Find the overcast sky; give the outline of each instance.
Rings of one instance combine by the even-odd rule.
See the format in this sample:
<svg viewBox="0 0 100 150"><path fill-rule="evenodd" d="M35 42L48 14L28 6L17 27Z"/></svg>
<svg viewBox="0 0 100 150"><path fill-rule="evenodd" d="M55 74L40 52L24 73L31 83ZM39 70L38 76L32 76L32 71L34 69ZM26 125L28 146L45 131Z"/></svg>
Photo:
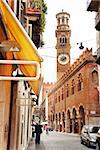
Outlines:
<svg viewBox="0 0 100 150"><path fill-rule="evenodd" d="M56 50L55 48L56 44L56 40L55 33L57 22L56 18L56 14L62 11L62 9L66 12L70 13L70 18L69 23L71 31L71 62L73 63L78 56L82 53L82 50L79 49L77 43L82 42L85 48L87 47L89 48L93 48L93 52L97 51L96 50L96 39L95 20L95 13L86 11L87 7L86 2L87 0L46 0L45 1L47 5L48 9L46 17L46 22L45 31L43 34L43 40L45 44L43 48L38 50L41 56L42 56L44 60L43 67L44 81L54 82L56 79Z"/></svg>

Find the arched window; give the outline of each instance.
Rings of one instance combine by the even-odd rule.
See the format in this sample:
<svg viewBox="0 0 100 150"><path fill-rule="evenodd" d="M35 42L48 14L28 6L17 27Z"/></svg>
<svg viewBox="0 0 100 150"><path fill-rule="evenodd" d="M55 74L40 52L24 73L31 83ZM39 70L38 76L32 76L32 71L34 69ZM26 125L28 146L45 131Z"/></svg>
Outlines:
<svg viewBox="0 0 100 150"><path fill-rule="evenodd" d="M59 112L59 122L61 119L61 114Z"/></svg>
<svg viewBox="0 0 100 150"><path fill-rule="evenodd" d="M62 16L62 22L64 25L64 16Z"/></svg>
<svg viewBox="0 0 100 150"><path fill-rule="evenodd" d="M58 24L60 24L60 18L58 18Z"/></svg>
<svg viewBox="0 0 100 150"><path fill-rule="evenodd" d="M66 90L66 96L69 97L69 85L67 83Z"/></svg>
<svg viewBox="0 0 100 150"><path fill-rule="evenodd" d="M64 98L64 88L62 88L62 101Z"/></svg>
<svg viewBox="0 0 100 150"><path fill-rule="evenodd" d="M67 39L65 35L62 35L60 38L60 46L65 46L66 42L67 44Z"/></svg>
<svg viewBox="0 0 100 150"><path fill-rule="evenodd" d="M58 93L58 101L60 101L60 90Z"/></svg>
<svg viewBox="0 0 100 150"><path fill-rule="evenodd" d="M78 91L82 90L83 86L83 82L81 72L78 76Z"/></svg>
<svg viewBox="0 0 100 150"><path fill-rule="evenodd" d="M73 78L72 82L71 93L74 94L75 90L75 82Z"/></svg>
<svg viewBox="0 0 100 150"><path fill-rule="evenodd" d="M66 22L68 25L68 18L66 16Z"/></svg>
<svg viewBox="0 0 100 150"><path fill-rule="evenodd" d="M93 70L92 73L92 82L96 85L98 85L98 72L95 70Z"/></svg>

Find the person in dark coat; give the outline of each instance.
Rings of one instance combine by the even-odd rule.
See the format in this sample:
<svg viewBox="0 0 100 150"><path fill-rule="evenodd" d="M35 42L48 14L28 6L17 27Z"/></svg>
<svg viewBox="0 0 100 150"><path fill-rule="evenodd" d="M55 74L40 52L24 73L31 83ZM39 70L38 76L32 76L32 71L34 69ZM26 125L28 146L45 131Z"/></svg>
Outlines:
<svg viewBox="0 0 100 150"><path fill-rule="evenodd" d="M38 124L36 124L35 127L35 131L36 135L35 142L36 144L40 144L40 136L42 132L42 125Z"/></svg>
<svg viewBox="0 0 100 150"><path fill-rule="evenodd" d="M35 132L35 125L33 119L32 121L32 125L31 123L32 129L32 140L34 138Z"/></svg>

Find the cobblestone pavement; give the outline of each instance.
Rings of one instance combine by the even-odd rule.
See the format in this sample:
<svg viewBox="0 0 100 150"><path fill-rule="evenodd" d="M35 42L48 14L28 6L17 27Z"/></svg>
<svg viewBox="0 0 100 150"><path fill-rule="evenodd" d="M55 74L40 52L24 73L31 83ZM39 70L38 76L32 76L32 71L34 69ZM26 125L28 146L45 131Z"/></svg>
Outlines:
<svg viewBox="0 0 100 150"><path fill-rule="evenodd" d="M29 146L27 150L93 150L92 148L88 148L84 145L80 144L80 140L79 135L71 134L64 133L54 132L49 132L49 135L46 135L45 131L44 133L42 133L41 137L41 141L39 145L37 143L36 145L34 139L30 141L30 142Z"/></svg>

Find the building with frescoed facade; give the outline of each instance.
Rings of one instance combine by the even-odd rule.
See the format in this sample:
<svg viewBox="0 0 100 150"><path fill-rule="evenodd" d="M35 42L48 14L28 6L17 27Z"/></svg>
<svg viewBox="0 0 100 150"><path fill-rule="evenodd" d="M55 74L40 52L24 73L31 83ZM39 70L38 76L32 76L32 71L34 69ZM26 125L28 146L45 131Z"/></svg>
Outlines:
<svg viewBox="0 0 100 150"><path fill-rule="evenodd" d="M70 43L71 31L68 23L69 21L70 16L71 15L66 12L62 11L56 15L57 21L56 37L57 41L56 47L57 51L57 81L48 91L48 119L49 125L53 128L58 131L78 133L80 133L81 129L84 124L100 124L100 106L98 86L98 70L96 62L96 56L92 56L92 49L90 49L86 48L76 61L72 64L70 62Z"/></svg>

